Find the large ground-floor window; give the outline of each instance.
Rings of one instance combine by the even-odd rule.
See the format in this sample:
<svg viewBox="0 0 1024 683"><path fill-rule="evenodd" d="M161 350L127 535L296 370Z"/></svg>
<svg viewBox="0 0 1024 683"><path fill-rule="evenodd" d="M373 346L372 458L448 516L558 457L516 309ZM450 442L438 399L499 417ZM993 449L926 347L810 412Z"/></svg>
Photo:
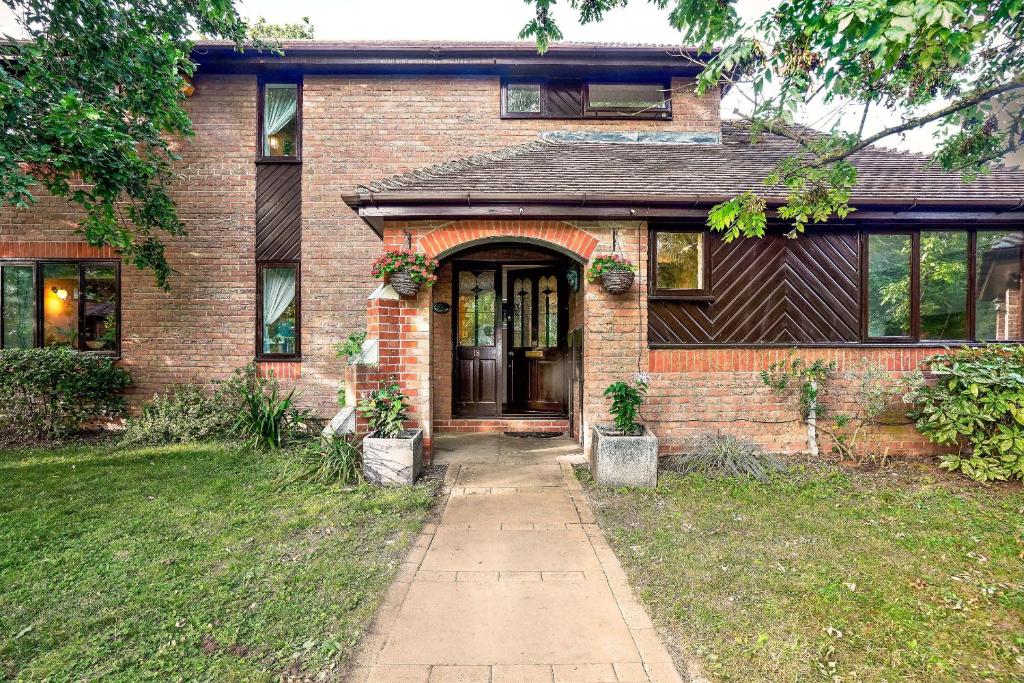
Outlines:
<svg viewBox="0 0 1024 683"><path fill-rule="evenodd" d="M7 349L64 346L87 352L118 353L120 346L120 296L119 263L104 261L0 261L0 347Z"/></svg>

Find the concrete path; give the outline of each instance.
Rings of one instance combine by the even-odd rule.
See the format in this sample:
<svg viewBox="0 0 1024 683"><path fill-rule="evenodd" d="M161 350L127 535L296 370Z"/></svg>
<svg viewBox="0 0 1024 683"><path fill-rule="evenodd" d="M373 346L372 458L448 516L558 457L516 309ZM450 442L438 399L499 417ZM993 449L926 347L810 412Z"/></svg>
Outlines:
<svg viewBox="0 0 1024 683"><path fill-rule="evenodd" d="M580 458L578 446L568 439L519 439L494 434L436 438L435 461L449 466L445 483L446 506L438 524L428 526L405 561L360 649L349 681L367 682L492 683L655 681L677 683L682 681L641 604L633 598L621 566L595 524L593 514L570 468Z"/></svg>

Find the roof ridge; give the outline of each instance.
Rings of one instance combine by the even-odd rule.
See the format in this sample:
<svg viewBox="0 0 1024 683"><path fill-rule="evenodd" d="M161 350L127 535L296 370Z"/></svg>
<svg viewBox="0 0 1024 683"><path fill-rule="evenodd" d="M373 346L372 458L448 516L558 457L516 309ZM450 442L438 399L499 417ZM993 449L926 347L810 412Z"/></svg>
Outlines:
<svg viewBox="0 0 1024 683"><path fill-rule="evenodd" d="M557 141L542 139L516 145L436 164L393 176L367 184L359 184L356 189L377 192L401 189L417 181L444 177L465 170L495 162L511 159L540 148L562 144Z"/></svg>

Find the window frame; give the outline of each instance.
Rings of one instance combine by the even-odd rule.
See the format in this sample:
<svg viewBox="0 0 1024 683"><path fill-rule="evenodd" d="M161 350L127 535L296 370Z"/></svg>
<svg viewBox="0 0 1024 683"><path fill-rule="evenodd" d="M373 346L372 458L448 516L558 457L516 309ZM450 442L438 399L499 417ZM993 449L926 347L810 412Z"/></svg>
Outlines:
<svg viewBox="0 0 1024 683"><path fill-rule="evenodd" d="M302 361L302 310L301 301L302 284L301 261L297 260L284 260L282 261L261 261L256 263L256 310L255 319L256 335L255 360L259 362L279 362ZM296 272L295 289L295 352L291 354L263 353L263 269L277 267L294 267Z"/></svg>
<svg viewBox="0 0 1024 683"><path fill-rule="evenodd" d="M257 115L256 138L256 161L260 163L301 163L302 157L303 119L303 80L301 75L282 75L278 77L269 77L265 75L260 75L257 80ZM297 94L296 109L296 155L286 156L265 155L263 146L265 93L265 86L270 85L284 85L286 84L295 85Z"/></svg>
<svg viewBox="0 0 1024 683"><path fill-rule="evenodd" d="M664 120L669 120L672 116L671 84L664 81L640 81L584 80L583 85L583 112L585 118L626 118ZM664 100L664 107L655 109L651 108L617 107L593 107L590 103L590 88L592 84L607 85L658 85L661 92L667 94Z"/></svg>
<svg viewBox="0 0 1024 683"><path fill-rule="evenodd" d="M77 344L71 348L77 352L120 358L122 349L122 294L121 265L120 261L107 258L90 258L78 259L56 258L0 258L0 269L6 266L33 266L34 304L34 336L32 348L43 348L44 321L43 264L64 265L73 265L77 267L78 275L79 296L77 318ZM116 327L115 346L114 350L92 350L84 347L85 303L85 265L104 266L113 266L115 273L116 303L115 308ZM3 316L0 314L0 349L3 349L4 329ZM0 286L0 313L3 307L3 290Z"/></svg>
<svg viewBox="0 0 1024 683"><path fill-rule="evenodd" d="M920 230L907 228L898 229L862 230L860 238L860 269L861 291L860 335L862 342L870 344L904 344L919 342L920 320L920 266L919 262ZM869 289L870 279L869 275L870 265L869 243L872 235L906 236L911 238L910 268L910 285L909 290L910 306L909 335L870 337Z"/></svg>
<svg viewBox="0 0 1024 683"><path fill-rule="evenodd" d="M649 226L648 231L648 299L653 300L666 300L698 302L702 301L709 302L714 300L713 292L712 262L709 235L709 231L698 227L674 226ZM703 278L702 287L695 289L670 289L658 287L657 271L658 261L658 254L657 237L659 233L695 233L701 237Z"/></svg>
<svg viewBox="0 0 1024 683"><path fill-rule="evenodd" d="M604 119L612 120L625 119L668 121L673 119L671 90L671 78L629 80L625 79L605 79L529 77L510 77L501 79L500 96L500 119L542 119L565 120ZM589 106L589 87L591 82L602 84L649 84L656 85L667 94L664 109L604 108L594 109ZM553 81L574 86L580 98L580 110L576 115L555 114L550 111L548 100L549 85ZM508 85L538 85L540 89L540 112L509 112L507 105Z"/></svg>

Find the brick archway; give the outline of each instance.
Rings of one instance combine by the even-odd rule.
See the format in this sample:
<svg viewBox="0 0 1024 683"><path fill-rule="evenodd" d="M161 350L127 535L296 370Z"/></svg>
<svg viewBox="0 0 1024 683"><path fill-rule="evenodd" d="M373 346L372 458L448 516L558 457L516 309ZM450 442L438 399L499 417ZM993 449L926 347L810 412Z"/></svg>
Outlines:
<svg viewBox="0 0 1024 683"><path fill-rule="evenodd" d="M554 250L584 264L588 261L598 245L598 238L570 224L559 221L538 221L530 222L508 221L461 221L434 229L420 238L419 245L427 255L442 259L470 247L498 240L505 242L516 242L541 246Z"/></svg>

